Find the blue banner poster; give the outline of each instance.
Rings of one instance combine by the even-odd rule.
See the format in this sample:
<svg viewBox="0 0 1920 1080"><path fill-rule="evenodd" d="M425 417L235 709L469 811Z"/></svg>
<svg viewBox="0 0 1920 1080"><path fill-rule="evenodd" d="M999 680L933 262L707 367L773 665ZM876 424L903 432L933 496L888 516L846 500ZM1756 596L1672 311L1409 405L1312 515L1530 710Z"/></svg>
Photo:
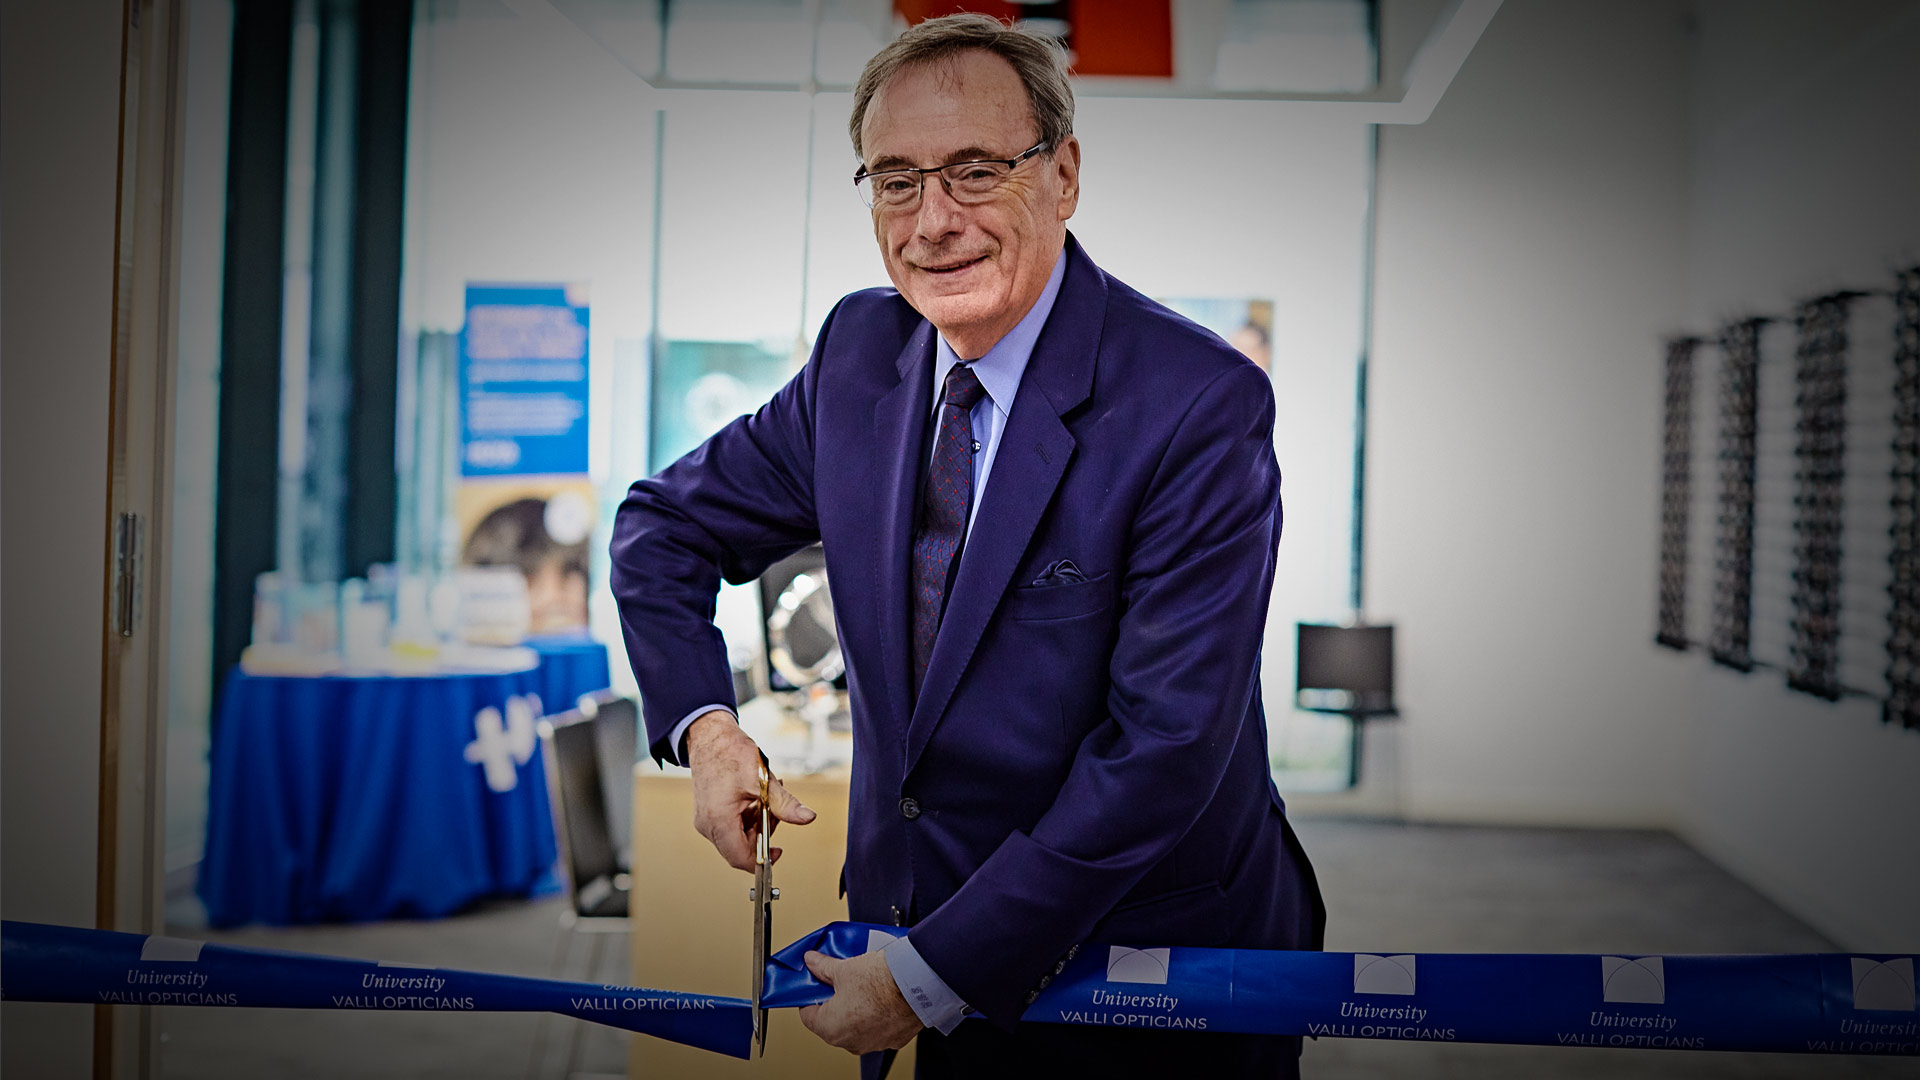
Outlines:
<svg viewBox="0 0 1920 1080"><path fill-rule="evenodd" d="M466 291L466 318L459 340L462 477L584 474L589 468L588 411L588 341L589 311L584 287L575 285L469 285Z"/></svg>

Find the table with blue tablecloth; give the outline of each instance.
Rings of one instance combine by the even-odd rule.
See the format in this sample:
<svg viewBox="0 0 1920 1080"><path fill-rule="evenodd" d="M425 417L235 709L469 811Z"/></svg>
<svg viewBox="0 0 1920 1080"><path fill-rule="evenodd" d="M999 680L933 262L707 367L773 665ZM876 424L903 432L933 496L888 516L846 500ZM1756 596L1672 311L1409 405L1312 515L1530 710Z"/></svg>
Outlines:
<svg viewBox="0 0 1920 1080"><path fill-rule="evenodd" d="M606 648L582 638L529 641L539 660L519 670L395 675L280 676L231 671L222 692L211 758L207 843L197 889L213 925L284 924L446 915L488 896L528 895L554 867L556 846L538 740L531 738L531 717L569 708L579 696L609 685Z"/></svg>
<svg viewBox="0 0 1920 1080"><path fill-rule="evenodd" d="M537 689L545 714L557 714L573 708L581 695L605 689L611 685L608 652L606 646L583 634L558 634L528 639L523 645L534 650L540 657Z"/></svg>

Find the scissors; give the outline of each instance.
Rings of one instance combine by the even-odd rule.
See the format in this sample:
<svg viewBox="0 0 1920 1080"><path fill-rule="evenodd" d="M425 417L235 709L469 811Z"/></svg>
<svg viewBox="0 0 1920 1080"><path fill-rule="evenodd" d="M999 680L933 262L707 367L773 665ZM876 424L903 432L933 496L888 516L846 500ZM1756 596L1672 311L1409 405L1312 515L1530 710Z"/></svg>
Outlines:
<svg viewBox="0 0 1920 1080"><path fill-rule="evenodd" d="M771 776L764 757L758 768L760 791L760 828L756 843L754 881L748 897L754 906L753 941L752 1002L753 1031L756 1056L764 1057L768 1011L763 1006L767 970L772 940L772 902L780 898L779 890L772 886L769 840L771 830L770 791Z"/></svg>

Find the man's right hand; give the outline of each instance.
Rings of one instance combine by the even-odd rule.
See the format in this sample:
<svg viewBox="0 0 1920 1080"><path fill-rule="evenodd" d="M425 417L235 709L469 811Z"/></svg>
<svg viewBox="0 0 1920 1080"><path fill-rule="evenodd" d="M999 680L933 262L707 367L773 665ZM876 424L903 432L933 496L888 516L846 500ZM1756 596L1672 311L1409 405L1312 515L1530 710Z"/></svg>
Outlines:
<svg viewBox="0 0 1920 1080"><path fill-rule="evenodd" d="M734 718L722 710L701 715L688 729L686 737L688 764L692 771L695 827L732 867L752 873L760 825L760 753L756 744L742 731ZM784 821L799 825L810 823L816 816L775 779L768 785L772 828ZM769 858L778 859L782 849L770 848Z"/></svg>

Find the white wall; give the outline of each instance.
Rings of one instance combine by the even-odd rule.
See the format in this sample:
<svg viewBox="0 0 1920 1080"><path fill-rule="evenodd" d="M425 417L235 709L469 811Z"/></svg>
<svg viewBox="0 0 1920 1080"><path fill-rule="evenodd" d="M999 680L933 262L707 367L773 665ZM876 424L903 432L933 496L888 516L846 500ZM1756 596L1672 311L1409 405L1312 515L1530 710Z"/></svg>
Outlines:
<svg viewBox="0 0 1920 1080"><path fill-rule="evenodd" d="M1086 96L1078 101L1074 127L1084 146L1083 197L1070 227L1103 268L1150 297L1263 298L1274 302L1271 373L1276 399L1275 452L1283 477L1284 526L1264 642L1261 677L1272 754L1284 761L1283 792L1343 780L1345 723L1293 710L1296 623L1338 621L1349 615L1355 374L1361 348L1369 130L1347 120L1276 109L1265 115L1217 101L1138 101Z"/></svg>
<svg viewBox="0 0 1920 1080"><path fill-rule="evenodd" d="M1662 336L1713 329L1733 315L1787 311L1795 300L1843 286L1886 287L1892 268L1920 258L1920 141L1913 138L1920 3L1826 5L1709 0L1578 5L1508 0L1426 126L1382 129L1369 474L1369 615L1400 625L1402 724L1372 734L1376 770L1349 805L1396 807L1415 819L1666 826L1846 947L1920 949L1920 734L1882 726L1873 701L1827 704L1787 692L1777 671L1743 676L1654 647ZM1711 361L1696 390L1696 416L1711 416Z"/></svg>
<svg viewBox="0 0 1920 1080"><path fill-rule="evenodd" d="M1690 117L1685 326L1703 331L1740 312L1785 313L1795 301L1839 287L1888 287L1892 267L1920 262L1920 143L1913 134L1920 96L1913 70L1920 55L1920 3L1820 5L1705 0L1697 5ZM1690 695L1668 713L1684 724L1686 775L1678 821L1696 846L1840 942L1859 949L1920 951L1920 733L1881 725L1876 702L1857 700L1830 704L1787 692L1777 671L1741 675L1685 658Z"/></svg>
<svg viewBox="0 0 1920 1080"><path fill-rule="evenodd" d="M1683 741L1672 704L1686 690L1686 672L1652 649L1658 502L1659 339L1678 319L1684 200L1685 40L1678 3L1549 4L1512 0L1502 8L1425 126L1382 128L1367 491L1368 616L1399 625L1398 696L1405 719L1375 733L1375 744L1398 742L1397 768L1376 768L1363 786L1396 785L1400 810L1416 819L1657 826L1672 822Z"/></svg>
<svg viewBox="0 0 1920 1080"><path fill-rule="evenodd" d="M415 28L410 125L408 235L403 285L403 333L458 330L464 318L464 287L470 282L558 282L587 284L591 307L590 394L598 404L588 418L591 470L603 493L602 523L625 485L643 470L645 445L645 337L649 329L656 100L648 85L568 19L523 17L500 5L420 5ZM610 597L602 587L591 607L594 630L611 647L616 688L632 690Z"/></svg>
<svg viewBox="0 0 1920 1080"><path fill-rule="evenodd" d="M7 919L93 924L98 790L108 406L121 34L118 0L76 0L58 4L8 4L0 23L0 239L0 557L0 911ZM92 1010L10 1002L0 1007L0 1070L9 1076L86 1075L91 1059Z"/></svg>

